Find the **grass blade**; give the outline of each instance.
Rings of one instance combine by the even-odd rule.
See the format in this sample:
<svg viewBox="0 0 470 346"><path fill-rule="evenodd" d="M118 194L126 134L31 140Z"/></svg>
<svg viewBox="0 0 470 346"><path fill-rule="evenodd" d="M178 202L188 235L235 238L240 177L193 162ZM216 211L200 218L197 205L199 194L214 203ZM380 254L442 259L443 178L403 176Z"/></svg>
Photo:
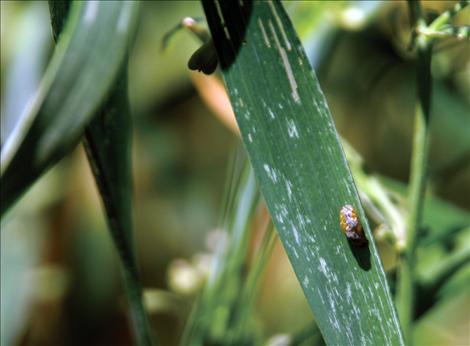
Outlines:
<svg viewBox="0 0 470 346"><path fill-rule="evenodd" d="M238 177L238 168L234 170L233 179L237 182L229 186L228 203L222 226L225 230L227 245L222 242L215 256L212 272L194 309L184 332L180 345L253 345L253 337L241 322L246 316L244 309L250 308L243 301L247 292L243 292L244 283L246 279L244 274L249 243L250 232L256 209L260 201L259 192L251 166L247 162ZM255 282L256 278L250 280Z"/></svg>
<svg viewBox="0 0 470 346"><path fill-rule="evenodd" d="M203 1L204 7L244 143L275 225L326 342L332 345L358 344L365 345L391 345L404 344L400 328L381 263L352 178L348 167L324 96L292 26L279 2L225 2ZM344 204L352 204L356 209L365 229L370 244L362 249L351 245L340 231L338 212Z"/></svg>
<svg viewBox="0 0 470 346"><path fill-rule="evenodd" d="M99 115L95 117L85 131L85 149L106 211L108 223L113 240L121 260L124 286L128 298L133 330L137 345L152 345L152 340L149 322L143 305L141 284L139 274L137 258L134 249L132 226L132 202L131 150L131 117L127 89L127 59L125 59L115 88ZM57 41L69 9L61 3L50 2L53 32Z"/></svg>
<svg viewBox="0 0 470 346"><path fill-rule="evenodd" d="M59 160L79 141L85 127L107 98L126 55L129 39L133 34L136 22L138 2L72 2L70 16L60 37L53 56L39 89L21 116L19 123L6 141L1 153L1 216L9 208L44 171Z"/></svg>
<svg viewBox="0 0 470 346"><path fill-rule="evenodd" d="M149 323L142 301L142 293L137 260L134 249L132 226L132 189L130 140L131 142L131 130L130 113L127 95L127 69L124 69L118 84L101 115L95 118L86 129L85 146L88 158L106 210L108 225L121 261L124 286L129 301L130 313L137 345L151 345L152 341Z"/></svg>

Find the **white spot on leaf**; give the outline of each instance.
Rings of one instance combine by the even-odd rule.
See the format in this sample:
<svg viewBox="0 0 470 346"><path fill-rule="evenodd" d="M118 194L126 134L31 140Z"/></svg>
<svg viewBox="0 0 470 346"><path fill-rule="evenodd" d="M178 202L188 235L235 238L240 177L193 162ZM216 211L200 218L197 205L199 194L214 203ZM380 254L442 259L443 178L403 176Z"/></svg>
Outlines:
<svg viewBox="0 0 470 346"><path fill-rule="evenodd" d="M299 138L299 134L295 123L294 120L290 119L287 119L288 129L288 134L290 138Z"/></svg>
<svg viewBox="0 0 470 346"><path fill-rule="evenodd" d="M277 183L278 181L278 177L274 169L269 166L268 164L265 164L263 165L264 169L273 183Z"/></svg>
<svg viewBox="0 0 470 346"><path fill-rule="evenodd" d="M324 258L320 257L319 259L320 265L319 269L326 277L330 277L329 276L328 268L326 262Z"/></svg>

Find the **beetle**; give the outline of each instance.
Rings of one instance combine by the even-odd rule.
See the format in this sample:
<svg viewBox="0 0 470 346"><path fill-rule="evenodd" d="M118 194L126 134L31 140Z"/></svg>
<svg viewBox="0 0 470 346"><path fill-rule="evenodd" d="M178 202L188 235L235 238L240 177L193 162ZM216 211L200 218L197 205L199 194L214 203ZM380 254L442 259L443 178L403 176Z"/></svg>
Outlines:
<svg viewBox="0 0 470 346"><path fill-rule="evenodd" d="M368 242L365 236L361 223L353 206L348 204L343 206L340 210L339 215L340 221L340 225L342 232L346 235L347 239L357 246L365 246Z"/></svg>

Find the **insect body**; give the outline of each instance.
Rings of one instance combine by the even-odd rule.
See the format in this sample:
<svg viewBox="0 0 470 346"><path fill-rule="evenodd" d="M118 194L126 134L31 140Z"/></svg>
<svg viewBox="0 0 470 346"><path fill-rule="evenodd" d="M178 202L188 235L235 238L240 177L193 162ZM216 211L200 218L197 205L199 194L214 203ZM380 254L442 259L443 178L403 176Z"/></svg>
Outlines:
<svg viewBox="0 0 470 346"><path fill-rule="evenodd" d="M346 205L341 208L340 213L340 225L342 232L346 235L347 239L351 241L355 245L362 246L367 244L367 240L365 237L362 226L355 210L351 205Z"/></svg>

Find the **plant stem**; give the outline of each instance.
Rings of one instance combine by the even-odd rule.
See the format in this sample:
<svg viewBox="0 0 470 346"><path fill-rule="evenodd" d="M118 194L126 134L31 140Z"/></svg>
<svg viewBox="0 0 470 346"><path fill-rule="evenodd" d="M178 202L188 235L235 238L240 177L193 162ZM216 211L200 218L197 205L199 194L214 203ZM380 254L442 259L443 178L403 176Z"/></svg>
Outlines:
<svg viewBox="0 0 470 346"><path fill-rule="evenodd" d="M238 335L236 339L237 341L245 339L250 332L249 326L252 321L251 316L253 315L253 311L260 281L261 281L263 272L272 253L277 236L271 220L269 220L267 227L260 246L257 251L250 269L244 284L241 288L242 289L238 304L237 305L237 315L234 329Z"/></svg>
<svg viewBox="0 0 470 346"><path fill-rule="evenodd" d="M406 247L401 255L401 262L398 279L398 298L397 307L401 320L403 332L408 345L412 343L411 327L414 314L415 288L415 259L416 245L421 224L427 172L426 164L428 155L429 129L431 92L431 45L419 32L416 38L416 42L418 57L417 64L417 102L415 112L415 125L413 139L413 143L408 201L410 210L406 224ZM408 0L411 17L414 23L414 29L425 25L419 1Z"/></svg>
<svg viewBox="0 0 470 346"><path fill-rule="evenodd" d="M258 284L261 280L262 273L266 266L271 254L274 247L277 233L275 231L271 221L270 220L267 228L260 247L258 250L247 278L243 292L244 297L243 298L246 302L245 306L250 307L254 305L252 301L255 297Z"/></svg>

